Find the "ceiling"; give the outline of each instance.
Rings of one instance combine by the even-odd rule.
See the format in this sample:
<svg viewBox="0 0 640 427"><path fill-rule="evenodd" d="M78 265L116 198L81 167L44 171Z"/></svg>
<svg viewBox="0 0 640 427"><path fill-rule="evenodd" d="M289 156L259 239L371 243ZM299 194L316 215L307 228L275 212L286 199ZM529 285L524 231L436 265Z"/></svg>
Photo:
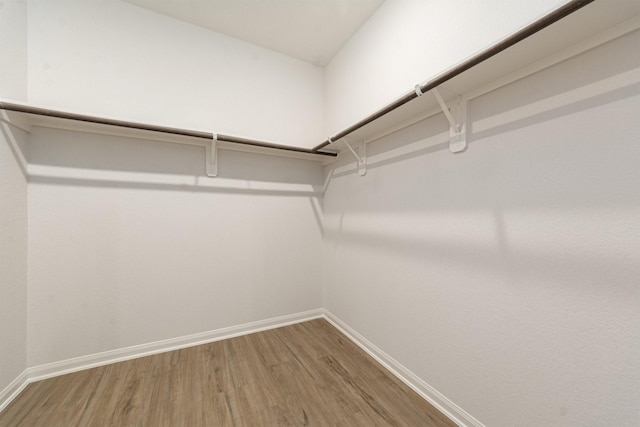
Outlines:
<svg viewBox="0 0 640 427"><path fill-rule="evenodd" d="M155 12L187 22L321 66L326 65L333 57L344 43L353 35L376 10L384 0L125 0L131 3Z"/></svg>

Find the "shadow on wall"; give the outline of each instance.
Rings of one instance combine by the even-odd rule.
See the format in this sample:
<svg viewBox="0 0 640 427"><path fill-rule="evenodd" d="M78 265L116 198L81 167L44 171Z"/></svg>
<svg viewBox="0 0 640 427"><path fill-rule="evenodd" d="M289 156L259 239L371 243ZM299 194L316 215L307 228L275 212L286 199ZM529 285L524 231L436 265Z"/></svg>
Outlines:
<svg viewBox="0 0 640 427"><path fill-rule="evenodd" d="M471 100L469 107L469 149L456 155L447 150L448 125L442 113L368 145L368 174L360 178L352 155L345 152L331 169L335 175L324 198L324 306L428 383L488 425L632 425L638 418L639 358L640 196L640 56L635 55L639 33L633 34Z"/></svg>
<svg viewBox="0 0 640 427"><path fill-rule="evenodd" d="M339 220L325 222L324 238L329 246L345 249L362 250L400 257L419 263L426 269L430 267L473 270L484 277L500 272L510 275L510 283L517 283L522 278L544 282L558 279L558 272L563 270L572 282L587 284L603 273L603 265L607 266L606 270L607 286L600 289L610 296L631 297L637 293L636 278L640 276L640 267L630 252L623 256L615 252L609 255L584 251L569 252L554 248L548 250L542 242L544 237L527 245L520 242L509 242L509 234L500 228L504 226L501 211L479 213L476 217L469 215L466 219L469 223L460 223L460 227L469 227L472 221L477 229L466 240L461 236L443 236L436 232L422 231L412 227L402 226L390 227L391 220L380 219L362 227L353 226L360 218L352 215L347 225L336 225ZM414 222L430 221L429 215L415 215ZM433 224L444 228L444 222L435 217ZM495 230L494 237L487 236L486 230ZM405 218L405 224L412 221ZM603 243L595 242L597 246Z"/></svg>
<svg viewBox="0 0 640 427"><path fill-rule="evenodd" d="M323 180L321 167L317 162L226 150L219 150L219 175L213 179L205 174L205 147L142 140L55 129L34 128L29 141L28 157L30 182L39 184L85 186L150 190L208 192L311 197L318 196L322 190Z"/></svg>
<svg viewBox="0 0 640 427"><path fill-rule="evenodd" d="M583 111L637 94L640 90L640 56L627 54L636 50L637 34L631 33L619 39L607 43L586 53L562 62L525 78L526 84L519 80L497 90L501 94L509 94L495 99L491 93L472 100L469 104L469 115L468 144L473 143L495 135L523 128L578 111ZM448 122L441 113L393 134L368 144L368 170L448 148ZM336 177L357 172L351 153L345 152L332 167ZM596 66L607 63L606 67ZM608 119L603 117L603 125Z"/></svg>
<svg viewBox="0 0 640 427"><path fill-rule="evenodd" d="M529 127L581 111L592 109L602 105L616 102L640 94L640 85L638 71L627 73L619 79L612 79L598 86L602 89L610 88L606 92L595 94L589 90L594 86L588 86L568 94L562 94L549 100L540 100L534 104L525 104L511 110L503 110L487 117L484 107L494 101L478 98L484 102L470 102L469 106L471 122L467 141L469 146L488 138ZM448 123L443 115L437 115L368 144L367 171L441 151L449 151L449 140ZM330 166L334 178L350 175L357 175L357 166L350 153L344 152L337 163ZM449 155L464 156L464 152L459 154L448 153Z"/></svg>
<svg viewBox="0 0 640 427"><path fill-rule="evenodd" d="M575 282L609 281L611 293L618 283L622 298L633 294L635 278L640 277L640 267L633 253L638 246L629 230L640 204L640 153L638 145L640 126L636 117L640 92L640 56L620 55L634 39L618 40L617 49L597 49L472 100L469 105L469 149L456 155L448 152L448 124L442 113L369 144L368 149L368 175L359 178L353 157L346 151L331 168L337 189L325 197L325 239L334 248L351 247L404 257L430 265L467 266L485 274L501 271L515 279L522 275L535 280L556 280L563 275ZM624 61L613 61L607 66L594 67L590 61L610 60L611 50ZM592 114L597 114L603 125L594 125Z"/></svg>

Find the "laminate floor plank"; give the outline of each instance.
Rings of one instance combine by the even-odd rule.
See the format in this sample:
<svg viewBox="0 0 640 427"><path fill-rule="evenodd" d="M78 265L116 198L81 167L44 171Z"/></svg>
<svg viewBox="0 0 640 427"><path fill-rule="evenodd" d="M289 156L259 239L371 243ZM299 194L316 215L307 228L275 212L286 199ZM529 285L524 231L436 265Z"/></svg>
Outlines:
<svg viewBox="0 0 640 427"><path fill-rule="evenodd" d="M344 427L430 427L456 426L451 421L381 366L377 362L325 320L318 319L280 328L91 369L30 384L0 415L0 427L147 426L283 427L294 426Z"/></svg>

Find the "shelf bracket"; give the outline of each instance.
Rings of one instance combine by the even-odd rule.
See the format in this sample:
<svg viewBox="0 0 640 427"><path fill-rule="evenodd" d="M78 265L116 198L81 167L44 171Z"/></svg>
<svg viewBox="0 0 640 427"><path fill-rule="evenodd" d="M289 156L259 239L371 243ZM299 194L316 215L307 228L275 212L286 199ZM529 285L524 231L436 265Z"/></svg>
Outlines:
<svg viewBox="0 0 640 427"><path fill-rule="evenodd" d="M358 148L358 152L356 152L352 146L343 138L343 141L346 146L356 158L356 163L359 175L361 176L365 176L367 172L367 162L366 143L364 142L361 143Z"/></svg>
<svg viewBox="0 0 640 427"><path fill-rule="evenodd" d="M450 133L449 148L451 152L456 153L462 152L467 148L466 133L467 107L467 100L458 95L456 98L455 103L452 107L448 107L437 88L433 88L432 90L437 101L450 124Z"/></svg>
<svg viewBox="0 0 640 427"><path fill-rule="evenodd" d="M213 140L206 145L206 172L207 176L212 177L216 177L218 174L218 138L217 134L213 134Z"/></svg>

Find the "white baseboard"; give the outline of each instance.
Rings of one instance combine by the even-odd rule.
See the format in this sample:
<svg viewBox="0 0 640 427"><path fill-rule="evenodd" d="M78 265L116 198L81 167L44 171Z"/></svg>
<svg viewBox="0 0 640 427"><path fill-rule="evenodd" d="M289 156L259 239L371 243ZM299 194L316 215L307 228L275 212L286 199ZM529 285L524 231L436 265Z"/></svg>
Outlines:
<svg viewBox="0 0 640 427"><path fill-rule="evenodd" d="M161 353L190 347L280 327L302 322L317 318L323 317L323 310L318 309L305 312L268 319L175 338L113 350L28 368L29 382L37 381L82 370Z"/></svg>
<svg viewBox="0 0 640 427"><path fill-rule="evenodd" d="M324 310L324 317L352 341L385 367L389 371L404 383L410 387L454 422L462 427L484 427L484 425L409 370L397 361L377 347L329 311Z"/></svg>
<svg viewBox="0 0 640 427"><path fill-rule="evenodd" d="M0 412L30 383L83 370L160 353L176 350L267 330L324 317L324 312L321 308L300 313L292 314L215 330L149 343L84 356L28 368L15 380L0 393Z"/></svg>
<svg viewBox="0 0 640 427"><path fill-rule="evenodd" d="M29 371L25 370L14 380L0 392L0 412L29 384L28 377L28 372Z"/></svg>
<svg viewBox="0 0 640 427"><path fill-rule="evenodd" d="M0 412L30 383L74 372L119 362L208 343L303 322L318 318L325 318L351 340L380 363L388 370L461 427L484 427L482 424L390 356L385 353L330 312L324 309L308 311L190 335L99 353L28 368L0 393Z"/></svg>

